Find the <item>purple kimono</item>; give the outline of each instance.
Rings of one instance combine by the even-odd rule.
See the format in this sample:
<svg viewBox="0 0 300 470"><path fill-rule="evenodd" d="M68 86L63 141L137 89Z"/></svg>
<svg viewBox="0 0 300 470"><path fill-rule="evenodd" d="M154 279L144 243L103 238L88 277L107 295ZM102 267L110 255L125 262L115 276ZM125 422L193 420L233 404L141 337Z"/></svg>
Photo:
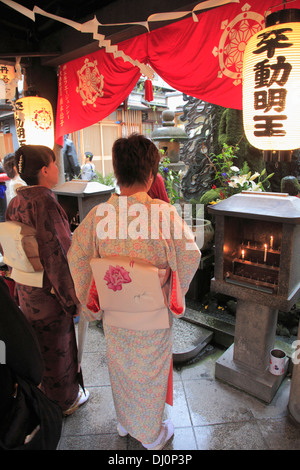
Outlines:
<svg viewBox="0 0 300 470"><path fill-rule="evenodd" d="M67 252L71 243L71 235L68 220L65 212L56 200L52 190L42 186L24 186L17 191L17 196L12 199L7 209L6 220L11 221L18 221L35 228L41 262L44 268L43 288L39 288L16 284L16 290L17 300L21 309L35 330L44 361L44 373L41 388L48 397L59 404L63 411L69 408L75 401L78 393L77 363L77 349L73 317L78 301L75 292L67 261Z"/></svg>

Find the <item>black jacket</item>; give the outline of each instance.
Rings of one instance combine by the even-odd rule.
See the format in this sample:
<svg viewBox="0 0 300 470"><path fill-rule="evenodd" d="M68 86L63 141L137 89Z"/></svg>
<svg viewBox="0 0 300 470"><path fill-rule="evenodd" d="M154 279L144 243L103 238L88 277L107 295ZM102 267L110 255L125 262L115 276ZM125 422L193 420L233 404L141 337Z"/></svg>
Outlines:
<svg viewBox="0 0 300 470"><path fill-rule="evenodd" d="M55 450L60 438L62 423L62 412L59 406L47 398L38 387L41 381L44 367L38 343L33 329L11 296L9 290L1 276L0 279L0 386L0 450ZM38 431L28 444L24 444L25 437L33 431L39 425Z"/></svg>

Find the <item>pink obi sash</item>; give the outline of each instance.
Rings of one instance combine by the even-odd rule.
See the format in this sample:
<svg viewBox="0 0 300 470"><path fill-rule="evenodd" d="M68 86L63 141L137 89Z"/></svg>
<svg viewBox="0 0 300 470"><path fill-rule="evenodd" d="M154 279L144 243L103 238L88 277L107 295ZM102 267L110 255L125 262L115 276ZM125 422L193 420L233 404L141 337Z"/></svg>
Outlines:
<svg viewBox="0 0 300 470"><path fill-rule="evenodd" d="M113 256L111 257L91 259L91 264L97 292L99 296L99 307L104 312L103 320L107 325L136 330L164 329L170 328L169 313L169 308L176 314L182 314L184 310L178 278L170 275L170 269L160 269L147 262L134 258ZM169 290L170 278L173 282L174 289ZM179 298L182 305L177 304Z"/></svg>

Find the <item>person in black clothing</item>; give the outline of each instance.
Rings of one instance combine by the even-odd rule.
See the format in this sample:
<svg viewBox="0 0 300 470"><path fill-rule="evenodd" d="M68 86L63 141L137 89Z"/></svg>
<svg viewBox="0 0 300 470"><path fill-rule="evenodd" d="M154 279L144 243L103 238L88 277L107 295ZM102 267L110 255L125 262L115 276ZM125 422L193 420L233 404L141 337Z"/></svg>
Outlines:
<svg viewBox="0 0 300 470"><path fill-rule="evenodd" d="M62 413L60 407L46 397L38 387L41 381L44 367L42 358L36 337L33 329L11 296L8 287L0 276L0 300L1 304L0 315L0 450L55 450L59 442L62 425Z"/></svg>
<svg viewBox="0 0 300 470"><path fill-rule="evenodd" d="M81 170L78 160L77 152L73 142L69 137L69 134L64 136L63 156L64 164L64 170L66 181L72 180L75 176L79 177Z"/></svg>

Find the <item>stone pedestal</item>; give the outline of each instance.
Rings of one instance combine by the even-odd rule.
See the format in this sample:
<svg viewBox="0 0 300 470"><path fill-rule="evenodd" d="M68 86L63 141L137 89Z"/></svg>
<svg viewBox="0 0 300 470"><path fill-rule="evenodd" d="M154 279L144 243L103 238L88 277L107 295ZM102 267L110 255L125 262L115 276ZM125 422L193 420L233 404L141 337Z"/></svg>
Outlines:
<svg viewBox="0 0 300 470"><path fill-rule="evenodd" d="M230 347L216 363L215 376L220 379L268 403L271 402L284 377L271 374L268 369L269 363L269 354L274 345L277 321L278 310L273 309L253 302L238 300L237 304L235 334L234 344Z"/></svg>
<svg viewBox="0 0 300 470"><path fill-rule="evenodd" d="M288 409L292 417L300 424L300 350L298 345L295 351L293 362L292 376L290 394L288 406ZM300 346L300 325L298 331L298 337L297 339Z"/></svg>

